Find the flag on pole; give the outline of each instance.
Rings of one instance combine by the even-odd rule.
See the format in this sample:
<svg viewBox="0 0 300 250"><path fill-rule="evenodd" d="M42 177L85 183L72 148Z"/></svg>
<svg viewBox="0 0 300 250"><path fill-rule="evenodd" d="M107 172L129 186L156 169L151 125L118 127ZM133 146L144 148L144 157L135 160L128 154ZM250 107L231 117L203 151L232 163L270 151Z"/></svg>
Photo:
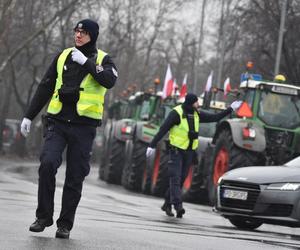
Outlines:
<svg viewBox="0 0 300 250"><path fill-rule="evenodd" d="M229 92L231 91L230 79L231 78L227 77L224 83L223 90L224 88L224 96L226 97Z"/></svg>
<svg viewBox="0 0 300 250"><path fill-rule="evenodd" d="M180 96L178 97L182 98L186 96L185 95L187 94L187 74L185 74L182 84L180 91Z"/></svg>
<svg viewBox="0 0 300 250"><path fill-rule="evenodd" d="M211 75L209 75L206 83L205 90L207 92L209 92L212 86L213 72L212 70L210 74Z"/></svg>
<svg viewBox="0 0 300 250"><path fill-rule="evenodd" d="M171 71L170 64L168 64L167 72L166 72L164 84L163 90L162 99L166 99L165 98L172 95L173 87L173 82L172 75Z"/></svg>

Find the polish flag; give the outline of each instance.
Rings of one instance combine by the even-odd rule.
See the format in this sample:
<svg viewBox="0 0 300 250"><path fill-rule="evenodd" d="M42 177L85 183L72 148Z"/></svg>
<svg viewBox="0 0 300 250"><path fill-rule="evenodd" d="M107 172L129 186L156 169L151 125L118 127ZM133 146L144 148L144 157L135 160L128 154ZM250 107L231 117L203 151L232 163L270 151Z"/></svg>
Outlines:
<svg viewBox="0 0 300 250"><path fill-rule="evenodd" d="M180 92L180 94L179 98L182 98L186 96L187 92L187 74L185 74L182 84Z"/></svg>
<svg viewBox="0 0 300 250"><path fill-rule="evenodd" d="M209 92L212 86L213 72L212 70L210 74L211 75L209 75L206 83L205 90L207 92Z"/></svg>
<svg viewBox="0 0 300 250"><path fill-rule="evenodd" d="M228 76L224 83L223 90L224 88L224 96L226 97L229 92L231 91L230 79Z"/></svg>
<svg viewBox="0 0 300 250"><path fill-rule="evenodd" d="M163 90L162 99L166 99L165 98L172 95L174 82L173 82L171 70L170 65L169 63L168 66L165 78Z"/></svg>

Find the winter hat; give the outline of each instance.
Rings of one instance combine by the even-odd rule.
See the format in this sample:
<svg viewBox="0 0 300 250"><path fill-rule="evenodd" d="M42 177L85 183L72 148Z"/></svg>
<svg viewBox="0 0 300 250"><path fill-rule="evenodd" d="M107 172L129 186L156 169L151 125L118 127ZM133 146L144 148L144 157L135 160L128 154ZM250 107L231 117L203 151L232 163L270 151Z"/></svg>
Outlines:
<svg viewBox="0 0 300 250"><path fill-rule="evenodd" d="M94 21L90 19L86 19L79 21L76 25L74 29L74 30L78 28L82 29L88 32L90 36L91 40L91 44L92 43L94 44L96 42L99 32L99 28L98 24Z"/></svg>
<svg viewBox="0 0 300 250"><path fill-rule="evenodd" d="M191 106L196 102L198 101L198 97L194 94L192 93L188 93L185 98L184 104L190 106Z"/></svg>

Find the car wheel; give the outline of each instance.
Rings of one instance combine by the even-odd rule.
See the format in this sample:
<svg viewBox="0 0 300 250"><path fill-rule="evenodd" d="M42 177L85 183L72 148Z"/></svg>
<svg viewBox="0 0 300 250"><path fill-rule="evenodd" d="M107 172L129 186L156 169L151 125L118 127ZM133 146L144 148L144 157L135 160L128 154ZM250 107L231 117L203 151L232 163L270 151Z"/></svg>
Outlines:
<svg viewBox="0 0 300 250"><path fill-rule="evenodd" d="M243 218L228 218L228 219L231 223L232 224L239 229L249 230L253 230L259 227L263 224L262 222L249 219Z"/></svg>

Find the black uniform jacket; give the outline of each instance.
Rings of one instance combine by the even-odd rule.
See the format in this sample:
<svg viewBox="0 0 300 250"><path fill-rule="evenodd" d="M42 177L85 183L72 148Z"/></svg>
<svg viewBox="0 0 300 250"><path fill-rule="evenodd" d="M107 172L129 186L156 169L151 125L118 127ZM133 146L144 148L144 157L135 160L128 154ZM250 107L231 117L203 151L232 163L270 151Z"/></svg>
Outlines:
<svg viewBox="0 0 300 250"><path fill-rule="evenodd" d="M112 88L117 80L117 69L109 55L105 56L102 62L103 69L96 68L97 49L93 47L83 52L88 59L83 66L73 61L71 57L71 52L68 56L65 63L63 74L63 84L67 84L69 86L79 86L85 76L89 73L93 76L96 81L103 86L108 89ZM28 109L25 115L28 119L33 120L36 116L51 98L55 89L57 74L57 62L58 58L61 53L59 53L54 59L40 83ZM76 102L71 104L64 104L62 109L57 115L48 114L49 117L67 122L84 124L94 126L100 126L101 121L78 115L76 109Z"/></svg>

